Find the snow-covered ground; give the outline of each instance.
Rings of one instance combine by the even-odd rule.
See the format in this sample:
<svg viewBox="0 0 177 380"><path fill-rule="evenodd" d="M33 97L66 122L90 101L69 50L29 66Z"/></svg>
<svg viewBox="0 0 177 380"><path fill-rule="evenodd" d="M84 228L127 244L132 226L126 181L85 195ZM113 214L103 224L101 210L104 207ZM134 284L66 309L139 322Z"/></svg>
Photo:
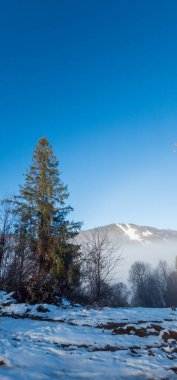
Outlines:
<svg viewBox="0 0 177 380"><path fill-rule="evenodd" d="M127 309L97 308L82 307L78 305L73 306L64 300L62 307L43 305L44 309L38 308L38 305L15 304L12 297L1 292L0 297L0 380L6 380L10 379L17 380L41 380L62 379L66 380L93 379L111 380L116 379L177 379L177 312L166 309L154 309L132 308Z"/></svg>

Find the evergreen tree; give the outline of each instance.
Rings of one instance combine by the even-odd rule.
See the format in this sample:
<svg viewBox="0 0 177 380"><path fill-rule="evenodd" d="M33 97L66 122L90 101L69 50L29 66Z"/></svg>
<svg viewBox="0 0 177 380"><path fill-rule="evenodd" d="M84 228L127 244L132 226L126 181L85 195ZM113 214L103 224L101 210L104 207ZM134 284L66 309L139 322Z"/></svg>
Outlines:
<svg viewBox="0 0 177 380"><path fill-rule="evenodd" d="M16 235L25 237L29 251L36 263L35 273L28 283L28 292L34 297L38 298L36 292L41 294L40 298L46 298L45 294L49 288L49 280L52 285L51 292L58 292L67 296L73 285L77 283L79 279L79 268L77 258L79 254L79 247L73 244L73 238L78 232L80 227L80 223L69 222L68 215L73 209L65 203L68 197L68 190L61 180L58 168L58 162L46 138L41 138L35 149L32 160L32 164L26 175L25 184L19 188L19 195L15 197L14 201L15 205L15 211L18 221L16 229Z"/></svg>

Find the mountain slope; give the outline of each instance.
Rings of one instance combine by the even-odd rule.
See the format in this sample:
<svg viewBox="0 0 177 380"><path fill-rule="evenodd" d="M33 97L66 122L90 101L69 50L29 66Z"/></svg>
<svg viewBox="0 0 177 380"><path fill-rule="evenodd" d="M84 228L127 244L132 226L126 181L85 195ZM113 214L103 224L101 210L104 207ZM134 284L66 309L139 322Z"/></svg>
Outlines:
<svg viewBox="0 0 177 380"><path fill-rule="evenodd" d="M177 231L159 229L147 226L139 226L132 224L112 224L107 226L99 227L92 230L82 231L79 235L79 239L78 237L80 243L85 240L85 236L89 236L94 230L98 230L102 233L107 232L109 239L113 245L118 247L118 251L121 251L122 257L123 258L120 266L115 271L114 278L117 280L126 281L127 279L129 270L132 264L137 260L148 262L154 266L158 264L159 260L166 260L169 265L174 265L175 259L177 255Z"/></svg>

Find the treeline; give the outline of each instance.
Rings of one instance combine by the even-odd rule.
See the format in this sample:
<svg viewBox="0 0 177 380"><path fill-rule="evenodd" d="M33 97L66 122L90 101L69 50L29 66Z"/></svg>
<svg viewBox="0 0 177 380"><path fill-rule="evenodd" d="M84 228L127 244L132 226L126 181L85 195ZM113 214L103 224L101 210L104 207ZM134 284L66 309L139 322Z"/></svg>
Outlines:
<svg viewBox="0 0 177 380"><path fill-rule="evenodd" d="M87 304L95 304L103 306L124 307L130 305L152 307L161 307L177 305L177 271L169 269L166 263L162 262L154 269L148 264L138 262L134 263L130 270L129 281L131 288L119 281L115 284L115 277L119 278L117 271L121 263L120 247L112 245L108 238L108 234L98 229L85 235L81 242L77 237L82 223L71 221L70 214L73 209L67 202L68 196L68 191L61 179L58 162L46 138L41 138L34 151L31 166L27 172L23 186L19 186L19 193L11 199L6 199L1 202L0 215L0 289L14 292L16 299L21 302L40 303L44 302L53 303L59 303L61 298L64 297Z"/></svg>
<svg viewBox="0 0 177 380"><path fill-rule="evenodd" d="M169 266L166 261L160 261L156 268L154 268L148 263L137 261L132 266L129 273L129 280L131 287L131 299L130 303L132 306L155 307L168 307L177 306L177 268Z"/></svg>

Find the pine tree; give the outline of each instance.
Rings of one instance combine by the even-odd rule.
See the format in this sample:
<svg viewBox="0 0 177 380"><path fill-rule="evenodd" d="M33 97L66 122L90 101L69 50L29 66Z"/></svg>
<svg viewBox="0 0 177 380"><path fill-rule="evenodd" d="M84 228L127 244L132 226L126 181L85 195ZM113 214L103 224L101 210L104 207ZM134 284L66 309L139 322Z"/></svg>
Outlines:
<svg viewBox="0 0 177 380"><path fill-rule="evenodd" d="M67 295L74 283L77 283L79 279L79 267L77 261L77 257L79 253L79 247L73 244L72 240L78 232L81 224L68 221L68 215L72 210L71 206L66 205L66 201L68 197L68 190L61 180L61 174L58 168L58 162L46 138L41 138L35 149L31 166L27 172L24 185L19 187L19 195L15 197L15 212L20 223L17 224L16 235L23 236L28 243L28 250L36 262L36 276L31 277L28 287L29 291L35 299L39 297L34 295L35 292L46 293L49 288L49 278L53 289L63 295ZM45 299L45 293L42 297Z"/></svg>

